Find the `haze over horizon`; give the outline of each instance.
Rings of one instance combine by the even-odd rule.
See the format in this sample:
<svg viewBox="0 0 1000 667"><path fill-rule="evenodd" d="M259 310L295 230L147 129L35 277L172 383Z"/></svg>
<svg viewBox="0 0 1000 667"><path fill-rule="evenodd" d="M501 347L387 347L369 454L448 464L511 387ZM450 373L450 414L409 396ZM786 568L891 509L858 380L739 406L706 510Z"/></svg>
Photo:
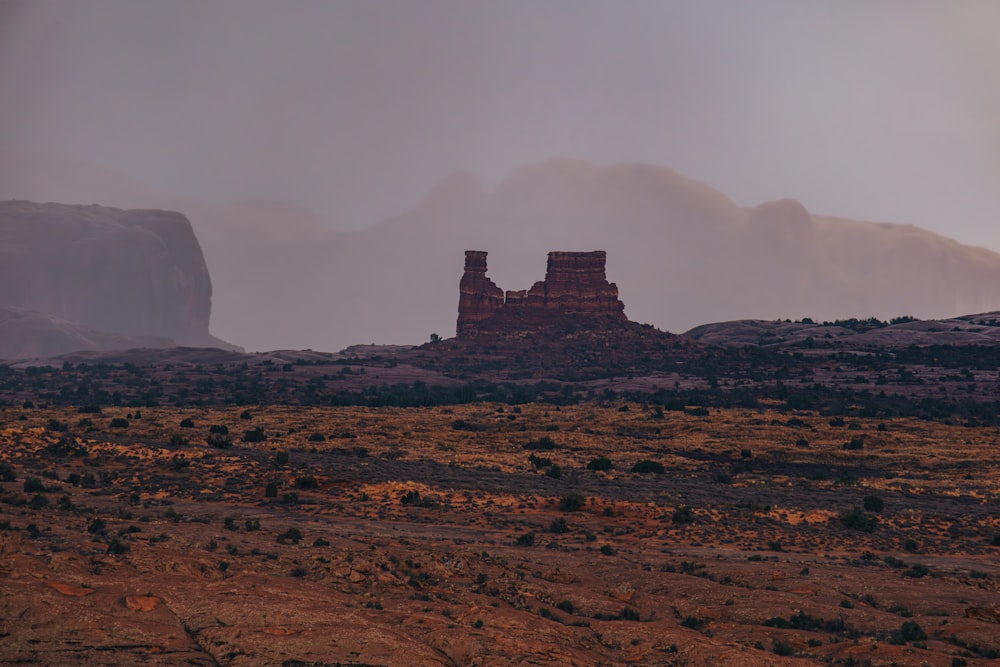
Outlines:
<svg viewBox="0 0 1000 667"><path fill-rule="evenodd" d="M718 320L786 317L951 316L1000 308L1000 255L966 248L904 226L911 224L967 245L1000 250L1000 42L1000 4L986 1L815 4L780 0L752 4L717 1L613 4L596 0L486 3L433 0L421 3L223 0L135 3L122 0L0 0L0 198L179 210L191 219L212 277L212 333L250 349L297 348L332 349L364 342L412 343L452 331L463 247L490 251L490 275L507 289L524 288L543 276L545 251L607 249L609 278L618 282L629 316L674 331ZM831 217L905 225L895 228L838 221Z"/></svg>
<svg viewBox="0 0 1000 667"><path fill-rule="evenodd" d="M491 188L518 166L561 155L599 163L638 162L664 165L710 185L746 207L783 197L799 199L812 213L918 225L969 244L1000 250L1000 80L1000 5L989 1L804 3L786 0L749 4L718 2L627 3L585 2L310 2L273 3L248 1L137 3L124 1L0 0L0 153L53 156L121 175L155 192L214 205L249 199L286 203L313 211L332 229L359 229L413 207L433 185L454 171L471 170Z"/></svg>

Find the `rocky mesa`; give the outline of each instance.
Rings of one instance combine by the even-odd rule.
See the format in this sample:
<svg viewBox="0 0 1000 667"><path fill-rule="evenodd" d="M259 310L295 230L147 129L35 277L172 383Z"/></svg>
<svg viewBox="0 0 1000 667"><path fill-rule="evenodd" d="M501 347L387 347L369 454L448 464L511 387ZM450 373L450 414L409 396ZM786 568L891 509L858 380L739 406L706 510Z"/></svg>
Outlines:
<svg viewBox="0 0 1000 667"><path fill-rule="evenodd" d="M188 219L180 213L156 210L124 210L94 205L86 206L13 200L0 203L0 305L7 306L6 312L18 315L5 318L6 333L14 335L27 310L37 315L29 319L35 329L48 317L63 329L75 326L88 335L52 336L53 345L33 352L45 355L70 351L60 341L71 347L117 336L137 340L150 337L189 346L233 347L209 334L212 286L202 251Z"/></svg>
<svg viewBox="0 0 1000 667"><path fill-rule="evenodd" d="M618 298L618 286L606 280L606 251L578 252L554 251L549 253L545 280L534 283L530 289L504 292L487 277L487 252L468 250L465 254L465 270L460 283L459 315L456 330L458 339L474 338L484 331L515 330L523 326L510 321L529 319L544 320L563 315L585 315L595 322L626 322L623 303Z"/></svg>

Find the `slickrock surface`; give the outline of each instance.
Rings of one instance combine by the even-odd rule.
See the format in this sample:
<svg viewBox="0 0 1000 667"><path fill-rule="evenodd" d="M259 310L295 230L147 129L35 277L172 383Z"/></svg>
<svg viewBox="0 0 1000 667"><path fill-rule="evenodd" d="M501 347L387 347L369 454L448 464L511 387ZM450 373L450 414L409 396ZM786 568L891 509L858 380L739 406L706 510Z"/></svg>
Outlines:
<svg viewBox="0 0 1000 667"><path fill-rule="evenodd" d="M247 407L189 408L0 408L0 662L5 664L380 665L783 665L986 665L1000 655L998 481L995 427L970 428L912 419L831 419L812 412L780 413L764 409L660 410L631 401L603 405L475 404L421 409ZM264 439L253 443L242 434L259 431Z"/></svg>

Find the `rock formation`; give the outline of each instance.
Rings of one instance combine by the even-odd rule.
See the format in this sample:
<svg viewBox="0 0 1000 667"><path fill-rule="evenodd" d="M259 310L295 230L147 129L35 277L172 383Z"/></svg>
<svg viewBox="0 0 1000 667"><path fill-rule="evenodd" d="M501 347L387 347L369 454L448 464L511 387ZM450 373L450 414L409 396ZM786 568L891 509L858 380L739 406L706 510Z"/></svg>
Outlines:
<svg viewBox="0 0 1000 667"><path fill-rule="evenodd" d="M457 326L457 337L462 338L473 334L477 324L497 314L505 305L505 293L486 276L487 266L487 252L482 251L466 250L465 255L465 270L460 282L459 316Z"/></svg>
<svg viewBox="0 0 1000 667"><path fill-rule="evenodd" d="M487 252L470 250L465 252L465 270L460 283L459 313L456 334L459 339L473 338L486 329L494 330L519 327L512 320L532 320L540 322L563 315L587 316L598 322L627 322L623 304L618 298L617 285L607 282L605 266L607 254L603 251L583 252L549 252L545 281L537 282L528 290L502 292L486 275L487 265Z"/></svg>
<svg viewBox="0 0 1000 667"><path fill-rule="evenodd" d="M212 289L204 257L188 220L180 213L155 210L123 210L93 205L79 206L12 201L0 202L0 305L23 309L91 330L129 337L168 338L180 345L232 347L208 334Z"/></svg>

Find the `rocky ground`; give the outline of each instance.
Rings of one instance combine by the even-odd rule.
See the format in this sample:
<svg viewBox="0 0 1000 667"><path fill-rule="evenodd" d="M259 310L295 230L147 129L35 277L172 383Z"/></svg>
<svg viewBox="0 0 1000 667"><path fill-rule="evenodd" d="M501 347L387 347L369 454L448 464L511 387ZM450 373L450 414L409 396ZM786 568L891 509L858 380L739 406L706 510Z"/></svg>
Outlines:
<svg viewBox="0 0 1000 667"><path fill-rule="evenodd" d="M7 663L298 665L655 665L780 664L794 660L847 665L977 665L1000 656L998 429L904 419L837 417L767 408L663 410L655 405L617 401L569 406L485 403L412 409L345 407L94 408L17 406L0 407L0 661Z"/></svg>

